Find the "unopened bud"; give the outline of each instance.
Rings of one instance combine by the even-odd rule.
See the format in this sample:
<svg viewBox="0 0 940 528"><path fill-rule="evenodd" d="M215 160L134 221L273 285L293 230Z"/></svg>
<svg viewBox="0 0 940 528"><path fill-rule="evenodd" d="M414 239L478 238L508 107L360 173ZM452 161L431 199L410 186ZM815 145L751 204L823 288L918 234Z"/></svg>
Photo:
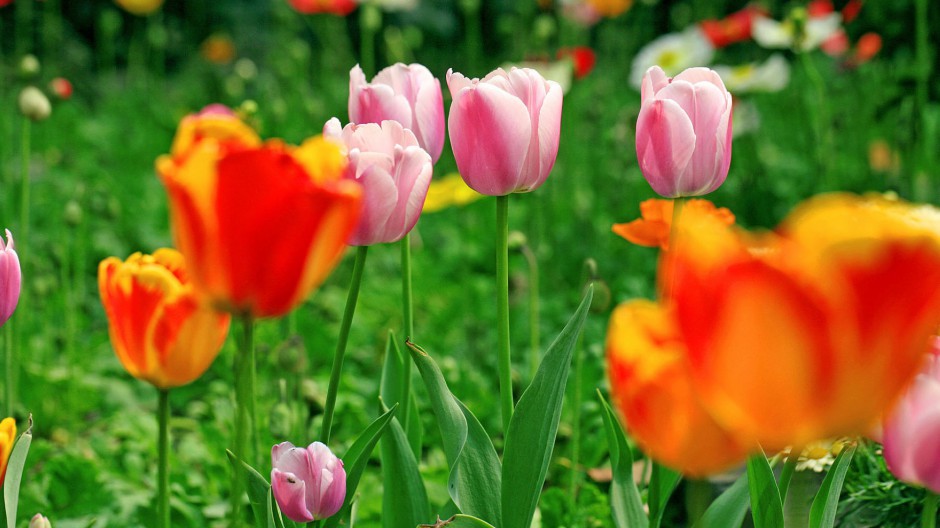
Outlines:
<svg viewBox="0 0 940 528"><path fill-rule="evenodd" d="M517 231L513 231L508 234L507 244L509 250L515 250L521 248L527 244L527 239L524 233Z"/></svg>
<svg viewBox="0 0 940 528"><path fill-rule="evenodd" d="M75 200L69 200L66 204L64 212L64 219L67 224L74 227L80 224L83 216L83 211L81 205Z"/></svg>
<svg viewBox="0 0 940 528"><path fill-rule="evenodd" d="M29 528L51 528L51 523L46 517L39 513L37 513L31 520L29 524Z"/></svg>
<svg viewBox="0 0 940 528"><path fill-rule="evenodd" d="M28 86L21 91L18 99L20 111L23 115L34 121L38 121L43 120L49 117L51 113L51 105L45 94L37 88L32 86Z"/></svg>

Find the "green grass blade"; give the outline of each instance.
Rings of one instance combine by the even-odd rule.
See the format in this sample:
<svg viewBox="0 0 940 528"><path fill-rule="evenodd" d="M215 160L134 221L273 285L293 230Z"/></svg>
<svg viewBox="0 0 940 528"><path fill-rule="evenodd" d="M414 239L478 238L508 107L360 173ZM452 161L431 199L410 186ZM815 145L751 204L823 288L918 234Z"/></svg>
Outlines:
<svg viewBox="0 0 940 528"><path fill-rule="evenodd" d="M603 408L602 414L607 432L612 470L612 480L610 494L611 511L614 522L616 528L648 528L649 521L645 512L638 488L633 477L633 456L625 435L615 413L604 398L599 390L597 394Z"/></svg>
<svg viewBox="0 0 940 528"><path fill-rule="evenodd" d="M762 453L752 456L747 463L747 473L751 502L751 507L755 528L784 528L783 506L773 471L766 457Z"/></svg>
<svg viewBox="0 0 940 528"><path fill-rule="evenodd" d="M392 418L389 428L389 433L384 436L380 445L384 486L382 523L384 528L399 528L418 525L429 521L431 517L427 494L418 466L407 437L398 419Z"/></svg>
<svg viewBox="0 0 940 528"><path fill-rule="evenodd" d="M439 368L430 356L419 346L408 342L411 355L426 386L432 409L438 421L450 470L448 489L451 498L464 514L496 522L501 518L500 503L501 492L500 473L501 468L497 453L485 430L476 418L450 391Z"/></svg>
<svg viewBox="0 0 940 528"><path fill-rule="evenodd" d="M727 489L719 495L707 509L701 519L695 524L693 528L740 528L746 516L750 503L750 498L747 474L744 473Z"/></svg>
<svg viewBox="0 0 940 528"><path fill-rule="evenodd" d="M810 528L830 528L834 526L839 500L844 481L852 460L857 449L856 444L843 449L839 454L827 473L819 490L813 501L810 513Z"/></svg>
<svg viewBox="0 0 940 528"><path fill-rule="evenodd" d="M648 504L650 513L649 518L649 523L652 528L659 528L667 503L681 480L682 475L654 461L652 466L650 483L648 493Z"/></svg>
<svg viewBox="0 0 940 528"><path fill-rule="evenodd" d="M572 354L585 321L593 295L593 286L588 291L576 312L556 339L548 349L533 381L519 399L506 436L502 472L502 488L501 492L503 521L499 528L529 528L538 502L548 469L559 423Z"/></svg>

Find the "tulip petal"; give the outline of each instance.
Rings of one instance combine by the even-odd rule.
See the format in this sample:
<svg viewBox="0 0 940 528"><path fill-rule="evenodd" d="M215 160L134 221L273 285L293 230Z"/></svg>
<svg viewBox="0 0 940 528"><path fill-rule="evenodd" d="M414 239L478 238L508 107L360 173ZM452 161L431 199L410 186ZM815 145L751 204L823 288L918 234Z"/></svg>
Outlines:
<svg viewBox="0 0 940 528"><path fill-rule="evenodd" d="M529 183L527 190L533 190L542 185L549 175L556 161L560 137L561 127L562 104L563 96L561 87L556 82L548 81L549 90L544 99L536 123L538 131L539 162L538 179Z"/></svg>
<svg viewBox="0 0 940 528"><path fill-rule="evenodd" d="M641 107L637 122L636 146L638 159L641 169L654 191L667 198L672 198L682 195L680 184L677 180L679 176L684 174L691 161L696 142L696 135L689 117L675 101L657 99Z"/></svg>
<svg viewBox="0 0 940 528"><path fill-rule="evenodd" d="M504 195L518 190L513 185L521 173L531 138L532 127L528 110L519 99L500 89L484 83L479 84L463 91L455 98L451 108L448 124L451 142L460 172L471 188L483 194L492 195Z"/></svg>
<svg viewBox="0 0 940 528"><path fill-rule="evenodd" d="M916 427L911 444L906 446L909 451L906 458L917 476L916 482L923 485L936 493L940 493L940 441L940 404L935 401L935 407L924 413L917 418L917 423L907 425Z"/></svg>
<svg viewBox="0 0 940 528"><path fill-rule="evenodd" d="M669 84L671 81L663 70L658 66L652 66L647 71L643 78L641 89L641 106L649 102L656 96L657 92Z"/></svg>
<svg viewBox="0 0 940 528"><path fill-rule="evenodd" d="M355 231L350 238L350 244L358 246L371 245L386 240L381 240L384 235L383 228L388 225L390 219L395 211L398 200L398 190L387 167L383 167L377 164L367 165L367 169L356 179L363 187L363 211Z"/></svg>
<svg viewBox="0 0 940 528"><path fill-rule="evenodd" d="M442 92L439 81L434 79L419 88L415 102L414 114L415 118L412 123L413 131L418 138L421 145L430 155L432 159L432 163L436 163L442 153L444 142L444 131L445 125Z"/></svg>
<svg viewBox="0 0 940 528"><path fill-rule="evenodd" d="M273 494L282 513L294 522L306 523L315 520L313 514L309 511L306 501L306 485L304 480L297 477L290 472L284 472L274 468L271 474L271 481Z"/></svg>

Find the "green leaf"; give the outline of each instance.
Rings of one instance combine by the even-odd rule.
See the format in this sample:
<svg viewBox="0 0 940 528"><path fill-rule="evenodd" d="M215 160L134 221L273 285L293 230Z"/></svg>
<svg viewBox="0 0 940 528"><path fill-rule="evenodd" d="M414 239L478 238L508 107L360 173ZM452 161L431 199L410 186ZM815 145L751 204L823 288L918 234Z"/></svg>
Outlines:
<svg viewBox="0 0 940 528"><path fill-rule="evenodd" d="M612 480L610 494L611 511L615 526L619 528L648 528L649 521L645 512L640 494L633 476L633 459L632 452L622 428L613 410L598 389L597 394L603 408L603 416L607 433L612 471Z"/></svg>
<svg viewBox="0 0 940 528"><path fill-rule="evenodd" d="M398 407L397 403L389 410L377 418L363 431L346 452L342 458L344 466L347 470L347 489L344 504L339 513L329 518L325 523L324 528L336 528L342 519L348 517L353 499L362 475L369 461L372 451L386 429Z"/></svg>
<svg viewBox="0 0 940 528"><path fill-rule="evenodd" d="M840 496L845 477L857 448L856 444L841 451L827 473L819 490L813 501L810 513L810 528L832 528L834 525Z"/></svg>
<svg viewBox="0 0 940 528"><path fill-rule="evenodd" d="M446 457L451 470L448 481L448 491L452 500L460 509L462 513L496 522L501 518L500 503L500 461L492 443L479 421L450 391L439 368L430 356L418 346L409 342L408 347L429 394L433 411L440 427Z"/></svg>
<svg viewBox="0 0 940 528"><path fill-rule="evenodd" d="M747 473L744 473L709 506L702 517L694 526L694 528L740 528L746 516L750 503Z"/></svg>
<svg viewBox="0 0 940 528"><path fill-rule="evenodd" d="M783 508L778 487L771 466L766 457L762 453L752 456L747 463L747 470L748 482L751 500L751 507L755 528L784 528Z"/></svg>
<svg viewBox="0 0 940 528"><path fill-rule="evenodd" d="M667 504L672 494L676 488L682 477L681 474L654 461L652 465L650 484L648 491L648 503L650 514L650 526L653 528L659 528Z"/></svg>
<svg viewBox="0 0 940 528"><path fill-rule="evenodd" d="M446 528L494 528L492 525L478 518L463 514L458 514L442 522L439 519L439 522L433 525L424 525L432 528L442 526Z"/></svg>
<svg viewBox="0 0 940 528"><path fill-rule="evenodd" d="M400 400L404 389L403 382L405 375L405 359L394 333L390 331L387 340L385 358L380 385L380 394L383 405L388 406L396 404L403 404ZM420 458L421 446L423 434L423 425L421 420L415 417L419 416L413 390L412 389L409 405L411 416L416 419L410 419L406 433L415 458Z"/></svg>
<svg viewBox="0 0 940 528"><path fill-rule="evenodd" d="M549 347L530 385L520 398L513 415L506 436L502 472L502 522L499 528L529 528L538 502L548 469L559 423L572 354L585 321L594 294L591 286L576 312L556 339Z"/></svg>
<svg viewBox="0 0 940 528"><path fill-rule="evenodd" d="M6 475L3 485L3 493L7 524L8 528L15 528L20 487L24 468L32 437L31 430L33 423L31 414L28 419L28 426L16 441L8 460Z"/></svg>
<svg viewBox="0 0 940 528"><path fill-rule="evenodd" d="M384 489L382 523L384 528L399 528L418 525L429 520L431 516L426 490L415 458L405 432L396 418L391 419L389 434L385 435L380 444Z"/></svg>
<svg viewBox="0 0 940 528"><path fill-rule="evenodd" d="M239 458L231 451L226 448L226 453L233 468L244 473L247 483L247 493L254 516L256 528L275 528L275 512L272 499L271 487L267 480L257 471Z"/></svg>

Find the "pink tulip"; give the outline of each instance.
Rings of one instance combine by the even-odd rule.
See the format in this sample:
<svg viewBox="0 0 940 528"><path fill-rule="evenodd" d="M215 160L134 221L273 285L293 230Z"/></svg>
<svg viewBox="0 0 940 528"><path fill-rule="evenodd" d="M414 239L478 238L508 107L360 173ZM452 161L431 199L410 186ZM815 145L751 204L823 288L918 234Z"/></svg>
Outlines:
<svg viewBox="0 0 940 528"><path fill-rule="evenodd" d="M667 198L704 195L717 189L726 179L731 161L732 128L731 124L732 100L719 75L710 69L698 67L687 69L670 80L659 66L653 66L646 73L642 81L641 107L636 125L636 145L638 161L644 176L657 193Z"/></svg>
<svg viewBox="0 0 940 528"><path fill-rule="evenodd" d="M447 72L447 82L453 99L448 124L450 137L459 172L469 187L482 194L497 196L518 192L529 192L539 187L547 178L555 162L559 142L562 105L562 88L555 82L545 80L536 70L513 68L508 73L499 68L482 79L469 79L451 70Z"/></svg>
<svg viewBox="0 0 940 528"><path fill-rule="evenodd" d="M444 142L444 110L440 83L424 65L397 63L382 70L368 84L363 72L357 64L350 72L350 92L348 104L349 118L353 124L380 123L385 120L397 121L414 133L420 146L430 154L434 163L440 158Z"/></svg>
<svg viewBox="0 0 940 528"><path fill-rule="evenodd" d="M1 237L0 240L0 327L12 316L17 305L21 290L21 283L22 279L19 259L14 247L14 241L10 231L6 230L7 241L5 246Z"/></svg>
<svg viewBox="0 0 940 528"><path fill-rule="evenodd" d="M420 216L430 183L432 172L432 161L430 156L420 145L414 134L397 121L383 121L379 124L350 124L341 129L339 119L333 118L324 127L323 134L346 145L349 163L346 173L363 185L363 213L357 228L348 244L362 246L398 241L411 231Z"/></svg>
<svg viewBox="0 0 940 528"><path fill-rule="evenodd" d="M288 441L272 447L272 465L271 480L274 497L281 511L290 519L296 522L308 522L325 519L337 513L342 506L346 495L346 475L342 461L333 454L326 445L319 442L311 443L306 449L296 447Z"/></svg>
<svg viewBox="0 0 940 528"><path fill-rule="evenodd" d="M932 350L927 363L906 394L894 409L884 424L883 435L884 457L891 472L901 480L926 487L936 493L940 493L940 413L940 338L935 337Z"/></svg>

